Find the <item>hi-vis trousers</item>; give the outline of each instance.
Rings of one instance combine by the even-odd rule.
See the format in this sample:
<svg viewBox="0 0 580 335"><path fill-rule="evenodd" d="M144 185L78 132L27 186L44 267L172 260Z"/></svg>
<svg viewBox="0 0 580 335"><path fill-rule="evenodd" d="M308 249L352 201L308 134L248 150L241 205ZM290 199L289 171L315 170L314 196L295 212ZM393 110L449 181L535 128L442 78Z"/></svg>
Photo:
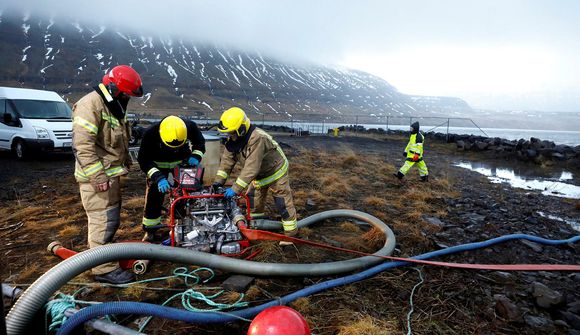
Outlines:
<svg viewBox="0 0 580 335"><path fill-rule="evenodd" d="M106 244L111 243L120 223L121 196L120 181L120 177L112 177L110 180L110 186L108 190L103 192L96 191L91 183L79 183L80 192L82 203L88 219L88 239L89 249ZM119 267L118 262L109 262L93 268L92 273L96 275L104 274L113 271Z"/></svg>
<svg viewBox="0 0 580 335"><path fill-rule="evenodd" d="M419 171L419 173L421 177L426 176L428 175L428 171L427 166L423 159L419 160L420 161L415 162L411 160L406 160L404 164L400 169L399 172L400 172L404 175L406 175L409 170L416 164Z"/></svg>
<svg viewBox="0 0 580 335"><path fill-rule="evenodd" d="M277 210L281 217L285 235L290 236L295 236L297 233L297 227L296 210L293 201L292 192L290 187L288 174L286 173L281 177L268 185L258 188L253 183L248 187L247 196L249 197L252 217L259 218L264 216L267 195L269 190L271 190Z"/></svg>

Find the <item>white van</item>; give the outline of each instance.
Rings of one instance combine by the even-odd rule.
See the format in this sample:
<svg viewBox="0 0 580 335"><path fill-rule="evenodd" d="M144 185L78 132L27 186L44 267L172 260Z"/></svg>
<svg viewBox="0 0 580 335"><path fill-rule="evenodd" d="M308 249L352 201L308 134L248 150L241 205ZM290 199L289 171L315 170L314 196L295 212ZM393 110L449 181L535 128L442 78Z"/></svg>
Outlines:
<svg viewBox="0 0 580 335"><path fill-rule="evenodd" d="M72 112L68 105L56 92L40 90L0 87L0 149L12 150L18 159L24 159L28 157L36 150L43 150L48 151L61 150L70 151L72 146L72 122L71 118Z"/></svg>

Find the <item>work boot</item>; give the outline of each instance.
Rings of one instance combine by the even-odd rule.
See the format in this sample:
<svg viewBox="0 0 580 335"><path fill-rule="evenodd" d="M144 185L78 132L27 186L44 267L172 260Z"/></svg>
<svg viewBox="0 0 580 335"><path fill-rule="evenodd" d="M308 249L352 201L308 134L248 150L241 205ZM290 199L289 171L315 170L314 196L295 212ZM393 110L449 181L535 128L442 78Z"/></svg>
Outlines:
<svg viewBox="0 0 580 335"><path fill-rule="evenodd" d="M108 283L113 284L125 284L134 281L135 277L133 273L126 270L122 270L121 268L118 268L108 273L94 276L94 280L100 282Z"/></svg>
<svg viewBox="0 0 580 335"><path fill-rule="evenodd" d="M147 228L149 229L144 229L145 233L142 239L143 242L154 243L158 242L162 242L163 238L162 238L161 234L157 234L157 233L159 229L157 228L151 229L153 228Z"/></svg>
<svg viewBox="0 0 580 335"><path fill-rule="evenodd" d="M393 173L393 176L397 177L400 180L402 180L405 175L399 171L397 173Z"/></svg>
<svg viewBox="0 0 580 335"><path fill-rule="evenodd" d="M424 175L426 176L421 176L421 182L428 182L428 175Z"/></svg>
<svg viewBox="0 0 580 335"><path fill-rule="evenodd" d="M294 229L294 230L284 232L284 235L290 237L297 237L298 235L298 229ZM294 244L293 242L289 241L280 241L279 244L281 247L286 246L293 246Z"/></svg>

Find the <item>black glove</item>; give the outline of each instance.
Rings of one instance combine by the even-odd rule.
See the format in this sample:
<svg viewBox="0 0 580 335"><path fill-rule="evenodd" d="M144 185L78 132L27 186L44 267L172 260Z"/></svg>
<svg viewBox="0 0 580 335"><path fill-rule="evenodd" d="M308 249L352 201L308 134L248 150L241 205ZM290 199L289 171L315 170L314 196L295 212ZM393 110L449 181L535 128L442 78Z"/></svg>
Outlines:
<svg viewBox="0 0 580 335"><path fill-rule="evenodd" d="M223 187L224 184L219 182L214 182L211 186L211 190L214 194L215 193L217 192L219 188Z"/></svg>
<svg viewBox="0 0 580 335"><path fill-rule="evenodd" d="M403 152L403 156L406 157L407 157L407 152Z"/></svg>

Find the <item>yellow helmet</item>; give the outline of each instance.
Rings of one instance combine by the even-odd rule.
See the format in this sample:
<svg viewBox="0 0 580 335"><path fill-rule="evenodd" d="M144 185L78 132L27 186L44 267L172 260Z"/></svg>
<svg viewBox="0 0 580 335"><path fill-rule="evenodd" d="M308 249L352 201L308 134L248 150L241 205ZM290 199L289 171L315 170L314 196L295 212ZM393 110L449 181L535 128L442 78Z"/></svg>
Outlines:
<svg viewBox="0 0 580 335"><path fill-rule="evenodd" d="M176 116L168 116L161 121L159 129L160 137L164 144L172 148L177 148L183 145L187 138L187 128L185 122L180 118Z"/></svg>
<svg viewBox="0 0 580 335"><path fill-rule="evenodd" d="M250 120L242 109L237 107L233 107L222 113L218 127L218 131L224 133L230 133L235 132L240 137L245 135L250 127Z"/></svg>

